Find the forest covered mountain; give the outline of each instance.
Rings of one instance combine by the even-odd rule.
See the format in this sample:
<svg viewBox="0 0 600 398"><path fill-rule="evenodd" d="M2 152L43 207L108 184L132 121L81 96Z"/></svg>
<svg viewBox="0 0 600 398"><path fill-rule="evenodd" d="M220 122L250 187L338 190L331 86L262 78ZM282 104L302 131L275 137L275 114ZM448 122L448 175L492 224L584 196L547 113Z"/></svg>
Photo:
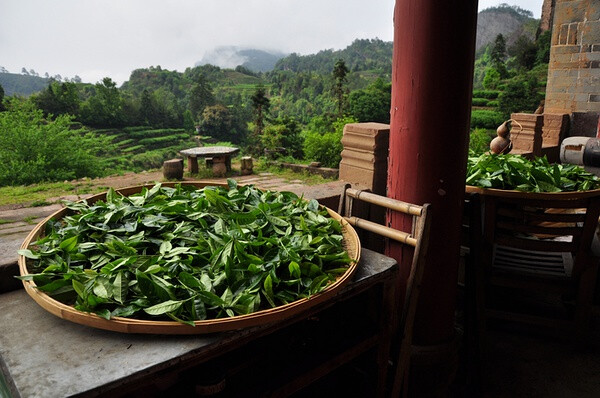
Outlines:
<svg viewBox="0 0 600 398"><path fill-rule="evenodd" d="M343 50L325 50L309 55L291 54L278 60L270 71L254 72L246 62L254 55L261 58L258 52L238 54L238 49L231 49L229 56L242 63L230 69L209 64L185 68L183 72L155 66L136 69L120 87L108 77L95 84L82 83L80 78L64 79L57 76L47 80L23 68L23 75L12 74L0 66L0 84L6 84L4 92L0 91L0 118L4 115L10 124L22 119L31 125L30 138L18 128L4 128L0 135L0 158L12 160L0 163L0 185L23 184L44 180L62 180L132 170L141 170L160 167L164 160L175 157L180 149L197 145L196 136L226 145L235 145L253 156L264 156L264 149L287 148L287 156L306 161L317 161L328 167L336 167L339 162L343 125L354 122L389 122L391 102L391 70L393 44L377 39L356 39ZM544 91L550 45L550 31L531 38L521 34L512 46L503 35L496 34L489 43L478 50L475 62L471 119L473 149L485 150L497 126L513 112L531 112L537 107ZM537 25L527 12L516 7L500 6L494 10L481 13L486 17L506 15L523 19L522 29L505 31L508 38L515 32L536 32ZM49 151L32 157L40 160L37 168L29 167L32 147L27 142L49 141L48 134L58 132L52 144L39 149ZM90 156L86 158L71 149L76 146L62 136L75 136ZM69 158L86 159L87 169ZM22 150L14 151L14 142L19 142ZM71 131L72 127L85 127L82 131ZM19 173L22 179L16 182L13 176ZM43 132L37 125L48 126ZM21 160L14 162L18 151ZM42 81L42 87L32 86ZM16 93L18 98L8 98Z"/></svg>
<svg viewBox="0 0 600 398"><path fill-rule="evenodd" d="M26 96L41 91L47 87L49 83L49 79L47 78L22 74L18 74L5 72L6 73L0 73L0 85L3 87L5 96L20 95L24 95Z"/></svg>
<svg viewBox="0 0 600 398"><path fill-rule="evenodd" d="M217 79L210 82L215 88L224 81L231 85L258 83L256 79L250 79L248 75L276 71L330 74L337 59L343 59L350 72L358 72L369 81L377 77L391 79L393 43L376 39L357 39L344 49L324 49L315 54L303 55L293 53L286 56L280 52L228 46L219 47L206 53L195 66L203 66L204 72L212 70L204 67L212 65L222 68L220 72L212 74ZM490 43L501 33L506 39L507 46L512 45L522 35L534 40L539 20L532 18L532 13L519 7L502 4L501 5L483 10L478 14L477 39L476 46L478 50ZM45 89L48 85L49 79L31 75L0 72L0 82L7 97L15 94L27 96ZM131 80L145 79L149 76L144 70L150 70L154 67L135 70L131 74ZM156 86L157 80L147 79L151 85L149 89ZM124 82L125 87L138 84L135 82ZM239 73L225 72L236 68Z"/></svg>

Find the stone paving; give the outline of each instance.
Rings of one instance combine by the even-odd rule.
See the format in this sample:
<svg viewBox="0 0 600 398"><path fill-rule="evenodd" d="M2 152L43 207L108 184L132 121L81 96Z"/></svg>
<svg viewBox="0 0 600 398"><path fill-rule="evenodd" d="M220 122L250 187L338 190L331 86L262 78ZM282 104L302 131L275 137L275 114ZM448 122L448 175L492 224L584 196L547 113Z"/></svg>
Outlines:
<svg viewBox="0 0 600 398"><path fill-rule="evenodd" d="M35 207L10 208L0 211L0 292L1 292L21 283L11 277L17 273L17 252L29 232L42 220L62 208L61 204L55 203L47 206ZM268 173L263 174L237 177L235 179L246 184L253 184L260 188L281 191L290 191L310 199L324 200L326 206L335 207L336 197L341 191L343 182L338 181L311 186L305 184L300 180L289 180L277 177ZM153 178L158 178L157 175L140 176L139 181L134 181L133 185L151 183ZM110 186L118 188L132 185L131 178L118 180ZM85 199L92 194L79 196L70 196L49 199L48 202L55 202L61 199L72 200ZM225 182L225 179L212 179L209 181Z"/></svg>

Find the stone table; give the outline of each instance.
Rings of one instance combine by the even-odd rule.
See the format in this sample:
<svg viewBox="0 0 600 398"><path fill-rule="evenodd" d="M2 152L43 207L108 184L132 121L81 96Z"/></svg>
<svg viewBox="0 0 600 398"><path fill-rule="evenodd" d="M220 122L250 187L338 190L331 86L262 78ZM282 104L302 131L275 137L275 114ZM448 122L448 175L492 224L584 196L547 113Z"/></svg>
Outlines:
<svg viewBox="0 0 600 398"><path fill-rule="evenodd" d="M213 169L213 173L218 176L224 176L226 172L231 170L231 157L239 152L239 148L234 147L216 146L211 147L196 147L180 151L181 154L187 157L188 161L188 171L193 174L198 174L198 157L203 158L212 158Z"/></svg>

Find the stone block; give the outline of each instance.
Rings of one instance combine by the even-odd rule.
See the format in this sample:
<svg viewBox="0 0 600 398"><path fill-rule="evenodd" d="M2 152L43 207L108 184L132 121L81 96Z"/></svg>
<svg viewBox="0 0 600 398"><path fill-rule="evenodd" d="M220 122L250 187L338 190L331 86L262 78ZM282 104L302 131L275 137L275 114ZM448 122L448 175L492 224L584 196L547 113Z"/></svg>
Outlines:
<svg viewBox="0 0 600 398"><path fill-rule="evenodd" d="M369 189L378 194L385 195L387 179L387 162L389 147L389 125L378 123L354 123L345 125L342 142L344 148L341 155L342 159L340 163L339 178L353 185L359 185L363 189Z"/></svg>
<svg viewBox="0 0 600 398"><path fill-rule="evenodd" d="M587 11L588 0L574 0L570 1L557 1L555 6L554 23L560 22L562 24L567 23L578 22L583 21L586 15Z"/></svg>
<svg viewBox="0 0 600 398"><path fill-rule="evenodd" d="M597 1L593 1L589 4L586 17L588 21L596 21L600 20L600 5Z"/></svg>
<svg viewBox="0 0 600 398"><path fill-rule="evenodd" d="M512 123L511 133L511 138L514 150L519 151L532 152L535 156L540 156L542 145L542 129L544 116L540 114L511 113L511 119L515 120L518 123Z"/></svg>
<svg viewBox="0 0 600 398"><path fill-rule="evenodd" d="M589 21L582 24L581 29L581 45L591 45L600 44L600 21Z"/></svg>
<svg viewBox="0 0 600 398"><path fill-rule="evenodd" d="M565 54L572 54L581 52L581 46L575 45L563 45L561 46L554 46L552 49L554 55Z"/></svg>
<svg viewBox="0 0 600 398"><path fill-rule="evenodd" d="M570 136L582 136L595 137L597 132L598 124L598 117L600 113L600 108L595 112L590 112L587 110L577 111L572 113L571 117Z"/></svg>
<svg viewBox="0 0 600 398"><path fill-rule="evenodd" d="M568 43L568 34L569 24L567 23L565 24L561 24L559 28L558 38L557 45L567 45Z"/></svg>
<svg viewBox="0 0 600 398"><path fill-rule="evenodd" d="M558 114L544 113L543 116L542 139L542 147L555 146L559 146L561 141L566 137L570 126L570 119L568 114Z"/></svg>
<svg viewBox="0 0 600 398"><path fill-rule="evenodd" d="M571 23L569 24L568 33L567 44L570 45L574 45L578 44L578 23Z"/></svg>

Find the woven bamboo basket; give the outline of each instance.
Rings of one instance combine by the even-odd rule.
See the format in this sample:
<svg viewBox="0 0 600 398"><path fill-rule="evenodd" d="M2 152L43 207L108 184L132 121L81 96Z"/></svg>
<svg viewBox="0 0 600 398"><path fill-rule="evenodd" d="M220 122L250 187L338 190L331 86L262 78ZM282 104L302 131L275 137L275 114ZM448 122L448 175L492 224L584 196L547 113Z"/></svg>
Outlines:
<svg viewBox="0 0 600 398"><path fill-rule="evenodd" d="M353 227L337 213L327 208L328 214L342 224L343 241L344 247L353 261L346 272L339 276L337 280L329 285L321 292L308 298L301 299L275 308L262 310L249 314L225 318L211 319L194 322L194 326L188 325L173 321L161 321L133 319L122 317L113 317L109 321L94 314L77 310L72 307L56 300L38 289L33 281L22 281L26 292L44 309L56 316L75 323L101 329L125 333L158 334L201 334L227 331L261 325L286 319L333 298L347 282L351 280L359 260L361 252L360 241ZM26 237L20 248L26 249L41 236L47 223L52 219L57 220L62 218L68 214L69 210L65 208L54 213L39 223ZM115 190L126 196L140 192L145 187L150 189L153 185L142 185ZM200 188L207 186L227 186L220 182L185 182L180 184L193 186ZM27 263L28 259L20 255L18 261L21 276L29 274ZM96 201L105 199L107 193L102 193L93 196L86 201L91 204ZM177 183L163 183L163 186L174 187Z"/></svg>

